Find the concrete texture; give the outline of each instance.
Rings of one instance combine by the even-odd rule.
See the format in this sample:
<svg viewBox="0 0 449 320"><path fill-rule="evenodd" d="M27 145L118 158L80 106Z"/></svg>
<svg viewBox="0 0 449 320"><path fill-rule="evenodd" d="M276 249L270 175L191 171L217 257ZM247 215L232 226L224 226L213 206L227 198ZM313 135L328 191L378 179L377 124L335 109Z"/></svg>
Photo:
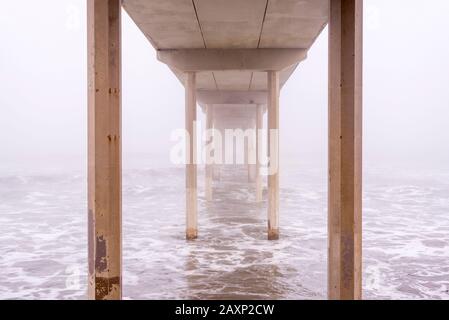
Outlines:
<svg viewBox="0 0 449 320"><path fill-rule="evenodd" d="M329 0L244 0L166 0L162 1L124 0L123 6L130 16L156 49L231 49L282 48L309 49L328 21ZM214 71L210 72L199 73L197 77L197 88L208 90L266 90L266 76L263 72L241 71ZM284 84L295 69L295 65L281 72L280 77L280 86ZM185 77L181 72L173 70L181 82L185 84Z"/></svg>
<svg viewBox="0 0 449 320"><path fill-rule="evenodd" d="M333 0L331 7L331 17L329 25L329 124L329 151L328 234L329 238L328 257L328 299L346 300L361 299L362 295L362 124L362 87L363 69L362 65L363 47L363 0Z"/></svg>
<svg viewBox="0 0 449 320"><path fill-rule="evenodd" d="M121 156L122 152L121 133L121 35L120 31L121 17L120 0L102 1L88 0L87 5L88 17L87 21L88 55L88 266L88 298L97 300L110 299L121 299L122 295L121 217L122 209L122 186L121 179L122 175Z"/></svg>

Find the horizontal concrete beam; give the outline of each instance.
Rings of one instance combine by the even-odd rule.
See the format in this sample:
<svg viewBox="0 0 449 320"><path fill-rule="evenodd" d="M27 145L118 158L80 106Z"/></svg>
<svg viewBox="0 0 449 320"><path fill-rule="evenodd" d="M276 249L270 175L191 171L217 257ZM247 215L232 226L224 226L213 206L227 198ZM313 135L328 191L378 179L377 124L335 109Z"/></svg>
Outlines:
<svg viewBox="0 0 449 320"><path fill-rule="evenodd" d="M307 55L307 50L303 49L168 49L166 50L157 50L157 56L158 60L175 69L185 72L216 71L242 70L253 71L279 71L296 64L305 59Z"/></svg>
<svg viewBox="0 0 449 320"><path fill-rule="evenodd" d="M197 99L200 103L205 104L241 104L246 105L250 104L263 105L267 103L267 95L266 91L221 91L197 90Z"/></svg>
<svg viewBox="0 0 449 320"><path fill-rule="evenodd" d="M198 101L198 103L204 113L207 105L214 105L214 117L217 117L223 115L229 114L233 114L239 116L245 116L251 114L253 114L252 110L255 110L257 105L253 104L206 104ZM263 113L267 112L267 108L266 104L261 104Z"/></svg>

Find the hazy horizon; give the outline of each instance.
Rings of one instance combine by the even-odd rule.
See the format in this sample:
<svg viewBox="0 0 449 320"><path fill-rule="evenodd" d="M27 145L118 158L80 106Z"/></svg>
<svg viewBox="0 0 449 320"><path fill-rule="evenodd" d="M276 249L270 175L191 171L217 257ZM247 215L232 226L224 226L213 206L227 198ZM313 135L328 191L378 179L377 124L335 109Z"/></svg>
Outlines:
<svg viewBox="0 0 449 320"><path fill-rule="evenodd" d="M0 18L0 36L2 40L0 55L0 79L3 89L0 99L1 116L0 121L0 172L44 170L55 167L84 171L87 151L86 14L85 1L78 0L12 1L1 1L3 12ZM449 20L444 17L449 8L449 2L442 0L433 0L425 3L410 0L405 7L402 0L365 0L364 77L364 167L403 167L449 171L449 136L447 123L449 118L449 34ZM156 162L168 165L171 131L184 126L184 89L172 72L164 65L156 60L154 49L123 10L123 152L125 169L132 164L150 166ZM281 92L280 134L281 140L281 163L312 164L326 171L327 151L327 28L319 37L309 53L307 60L300 64ZM204 115L198 110L198 117L202 120Z"/></svg>
<svg viewBox="0 0 449 320"><path fill-rule="evenodd" d="M362 276L363 299L449 299L449 77L449 1L365 0L364 37L364 116L363 193L359 194L354 180L348 179L350 188L328 189L327 145L328 103L328 36L326 28L280 93L280 183L253 182L247 165L220 167L206 183L204 166L199 165L197 186L186 191L186 174L183 166L175 167L170 162L170 149L179 142L171 140L171 132L184 127L184 88L171 71L156 59L155 50L123 10L122 120L123 171L118 198L116 178L95 177L96 188L88 195L87 170L87 121L86 0L0 1L0 80L2 87L0 98L0 271L0 299L86 299L89 262L94 261L97 274L116 290L115 256L120 252L120 284L125 299L321 299L327 298L328 276L328 254L338 247L339 258L357 261L362 246L362 270L355 270L355 277ZM185 242L186 230L194 230L185 217L198 221L198 240ZM273 232L278 219L280 236L279 241L267 241L267 225ZM354 234L348 231L349 213L354 214ZM337 220L341 220L341 235L332 239L329 234L338 234ZM362 197L363 207L348 207L345 203L357 204ZM341 198L337 202L329 198L329 190ZM346 250L333 245L343 238ZM204 115L198 107L198 119L204 123ZM361 245L358 224L361 218L362 228ZM352 187L354 197L346 197ZM88 246L88 236L95 241Z"/></svg>

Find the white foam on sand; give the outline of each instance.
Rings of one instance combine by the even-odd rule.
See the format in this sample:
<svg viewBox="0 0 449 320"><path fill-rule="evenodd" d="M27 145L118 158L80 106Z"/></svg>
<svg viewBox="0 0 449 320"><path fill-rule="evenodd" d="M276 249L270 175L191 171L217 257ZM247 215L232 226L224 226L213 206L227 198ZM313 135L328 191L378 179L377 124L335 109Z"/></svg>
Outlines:
<svg viewBox="0 0 449 320"><path fill-rule="evenodd" d="M187 243L184 238L184 171L180 169L150 169L125 172L123 180L123 235L124 297L128 299L202 298L315 299L326 298L327 242L327 182L313 172L291 171L281 177L281 240L272 242L266 240L266 203L258 204L254 202L254 186L247 183L244 168L229 168L223 172L222 181L214 184L214 201L205 202L202 173L199 177L199 240ZM0 177L0 273L0 299L78 299L86 297L87 245L86 236L87 227L86 179L82 176L43 176ZM363 232L364 244L363 253L364 297L370 299L449 299L449 294L449 184L444 180L427 176L425 181L403 175L391 181L385 178L377 170L375 179L369 177L365 183Z"/></svg>

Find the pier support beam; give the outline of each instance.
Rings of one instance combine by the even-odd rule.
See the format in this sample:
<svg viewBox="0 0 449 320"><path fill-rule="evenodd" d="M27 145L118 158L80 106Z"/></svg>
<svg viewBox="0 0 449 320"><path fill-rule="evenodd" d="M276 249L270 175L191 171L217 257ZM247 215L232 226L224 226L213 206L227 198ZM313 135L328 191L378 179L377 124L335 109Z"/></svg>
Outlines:
<svg viewBox="0 0 449 320"><path fill-rule="evenodd" d="M269 162L268 175L268 240L275 240L279 239L279 91L280 87L279 82L279 71L268 71L268 151Z"/></svg>
<svg viewBox="0 0 449 320"><path fill-rule="evenodd" d="M197 150L196 145L196 83L196 74L193 72L188 72L185 88L185 121L186 131L188 134L186 141L186 239L191 240L196 239L198 234L197 225L197 167L196 154Z"/></svg>
<svg viewBox="0 0 449 320"><path fill-rule="evenodd" d="M213 181L220 181L220 167L222 163L224 156L222 151L222 147L223 143L221 131L219 129L219 118L216 112L214 112L212 119L212 125L214 129L214 136L213 140L214 152L214 156L215 160L213 165L212 166L212 177ZM217 153L218 151L218 155L222 155L217 157Z"/></svg>
<svg viewBox="0 0 449 320"><path fill-rule="evenodd" d="M263 109L261 105L257 105L256 108L256 201L261 203L262 199L262 178L260 170L261 160L260 162L261 156L261 136L260 132L263 128Z"/></svg>
<svg viewBox="0 0 449 320"><path fill-rule="evenodd" d="M267 48L239 49L161 49L157 50L157 56L158 60L177 70L185 72L220 71L230 71L243 70L250 71L283 70L304 60L307 56L307 50L303 49L283 48L271 49Z"/></svg>
<svg viewBox="0 0 449 320"><path fill-rule="evenodd" d="M122 294L121 222L121 68L121 0L102 1L98 0L87 0L88 39L88 189L88 299L121 299Z"/></svg>
<svg viewBox="0 0 449 320"><path fill-rule="evenodd" d="M328 217L328 299L342 299L346 300L361 299L362 295L362 149L362 36L363 17L362 0L331 0L330 5L329 42L329 184Z"/></svg>
<svg viewBox="0 0 449 320"><path fill-rule="evenodd" d="M256 136L255 131L256 127L255 122L255 114L253 114L248 121L248 124L247 129L252 131L253 133L248 140L247 148L248 156L247 154L248 176L248 182L251 183L255 183L256 179Z"/></svg>
<svg viewBox="0 0 449 320"><path fill-rule="evenodd" d="M210 150L209 149L214 142L213 137L208 135L206 143L206 149L205 180L205 196L207 201L211 201L213 196L212 183L213 185L213 171L212 158L210 154ZM207 105L205 109L206 109L206 130L210 133L213 128L213 105ZM214 150L215 153L215 149Z"/></svg>

